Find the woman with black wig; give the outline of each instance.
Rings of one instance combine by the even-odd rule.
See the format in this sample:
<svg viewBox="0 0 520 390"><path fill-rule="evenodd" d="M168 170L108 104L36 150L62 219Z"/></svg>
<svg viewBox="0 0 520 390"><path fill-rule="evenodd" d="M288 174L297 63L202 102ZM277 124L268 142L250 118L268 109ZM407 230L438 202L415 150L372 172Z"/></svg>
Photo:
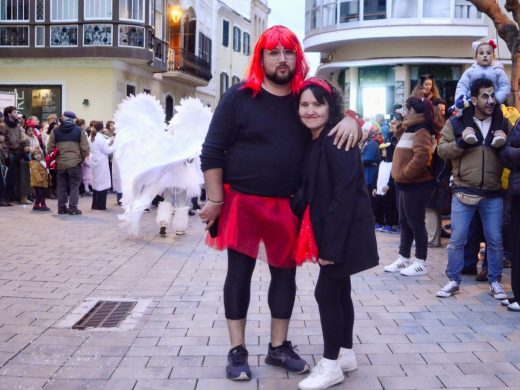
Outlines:
<svg viewBox="0 0 520 390"><path fill-rule="evenodd" d="M343 116L342 99L338 92L327 82L318 78L310 78L303 83L299 97L298 113L303 124L311 131L312 143L307 153L304 169L303 185L295 199L304 200L293 208L304 210L295 257L298 265L307 260L317 261L321 267L314 295L318 303L324 340L324 356L312 370L310 375L298 384L301 390L325 389L344 380L343 371L352 371L358 367L353 349L353 337L354 311L351 295L350 275L378 265L377 244L373 227L374 222L369 195L365 183L359 148L353 148L346 152L337 148L327 133Z"/></svg>

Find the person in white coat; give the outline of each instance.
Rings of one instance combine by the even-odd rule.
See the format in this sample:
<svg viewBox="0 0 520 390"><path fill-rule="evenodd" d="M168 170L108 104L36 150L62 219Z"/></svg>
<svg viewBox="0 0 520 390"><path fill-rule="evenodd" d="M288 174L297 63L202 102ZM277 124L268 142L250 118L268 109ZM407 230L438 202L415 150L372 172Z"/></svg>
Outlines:
<svg viewBox="0 0 520 390"><path fill-rule="evenodd" d="M105 210L108 190L111 186L111 179L109 167L109 155L113 153L112 140L108 140L102 133L103 127L103 123L97 121L90 136L90 160L92 180L93 195L92 198L92 210Z"/></svg>

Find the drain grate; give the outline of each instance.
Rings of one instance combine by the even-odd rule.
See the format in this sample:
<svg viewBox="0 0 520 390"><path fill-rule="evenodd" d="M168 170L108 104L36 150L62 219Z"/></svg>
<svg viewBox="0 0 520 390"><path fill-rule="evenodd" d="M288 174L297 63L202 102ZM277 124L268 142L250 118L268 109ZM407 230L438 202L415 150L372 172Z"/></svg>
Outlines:
<svg viewBox="0 0 520 390"><path fill-rule="evenodd" d="M71 328L76 329L83 330L87 328L99 328L116 327L125 319L135 306L138 303L134 301L98 301L92 309L76 323Z"/></svg>

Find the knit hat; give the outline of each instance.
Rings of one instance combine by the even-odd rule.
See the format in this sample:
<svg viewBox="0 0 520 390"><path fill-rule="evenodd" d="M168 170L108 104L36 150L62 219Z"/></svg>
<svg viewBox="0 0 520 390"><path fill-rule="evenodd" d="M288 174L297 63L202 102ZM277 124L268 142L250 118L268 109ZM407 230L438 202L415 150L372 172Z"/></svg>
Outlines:
<svg viewBox="0 0 520 390"><path fill-rule="evenodd" d="M77 118L76 114L74 112L70 111L66 111L63 113L63 117L67 118L68 119L73 120Z"/></svg>

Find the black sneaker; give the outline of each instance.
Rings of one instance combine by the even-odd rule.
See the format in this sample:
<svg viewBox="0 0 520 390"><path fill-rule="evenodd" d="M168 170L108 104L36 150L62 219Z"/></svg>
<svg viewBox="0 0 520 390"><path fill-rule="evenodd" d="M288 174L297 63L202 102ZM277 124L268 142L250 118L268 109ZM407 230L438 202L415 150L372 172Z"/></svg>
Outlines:
<svg viewBox="0 0 520 390"><path fill-rule="evenodd" d="M71 215L80 215L82 214L81 210L80 210L76 208L74 209L69 209L68 214Z"/></svg>
<svg viewBox="0 0 520 390"><path fill-rule="evenodd" d="M62 214L68 214L69 212L70 211L66 208L64 209L60 209L58 210L58 214L64 215Z"/></svg>
<svg viewBox="0 0 520 390"><path fill-rule="evenodd" d="M295 352L297 346L293 347L291 341L285 341L281 346L274 348L272 346L269 342L268 353L265 359L266 364L278 366L283 367L290 371L300 374L304 373L310 370L310 365Z"/></svg>
<svg viewBox="0 0 520 390"><path fill-rule="evenodd" d="M237 381L245 381L251 379L251 373L250 368L248 362L248 351L242 344L230 350L228 354L228 363L226 369L227 378Z"/></svg>

